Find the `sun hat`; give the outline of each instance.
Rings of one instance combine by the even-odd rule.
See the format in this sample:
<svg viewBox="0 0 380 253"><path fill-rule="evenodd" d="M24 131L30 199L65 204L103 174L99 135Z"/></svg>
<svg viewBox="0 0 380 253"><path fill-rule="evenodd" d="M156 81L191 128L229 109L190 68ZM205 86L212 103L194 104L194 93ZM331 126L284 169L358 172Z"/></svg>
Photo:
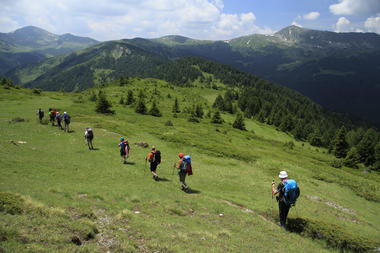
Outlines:
<svg viewBox="0 0 380 253"><path fill-rule="evenodd" d="M287 178L288 176L287 172L285 171L281 171L279 174L279 178L284 179L282 178Z"/></svg>

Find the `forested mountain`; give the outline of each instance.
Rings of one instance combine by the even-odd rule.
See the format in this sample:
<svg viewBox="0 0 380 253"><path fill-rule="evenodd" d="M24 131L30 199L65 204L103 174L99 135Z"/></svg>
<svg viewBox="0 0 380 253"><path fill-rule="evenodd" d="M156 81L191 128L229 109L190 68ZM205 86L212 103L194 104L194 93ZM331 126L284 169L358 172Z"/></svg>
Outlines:
<svg viewBox="0 0 380 253"><path fill-rule="evenodd" d="M380 105L380 76L379 72L380 66L380 36L373 33L338 33L312 30L291 26L276 33L272 36L264 35L250 35L226 41L198 41L197 43L190 39L175 40L175 36L169 44L169 36L154 40L160 43L182 50L188 55L200 56L233 66L296 90L309 97L326 107L343 112L349 112L380 123L380 114L377 109Z"/></svg>
<svg viewBox="0 0 380 253"><path fill-rule="evenodd" d="M133 75L150 72L150 66L157 67L151 63L151 59L162 61L173 60L188 56L196 56L227 64L298 91L324 106L337 111L351 113L375 122L380 122L380 114L377 109L380 105L380 73L380 36L372 33L338 33L312 30L291 26L280 31L271 36L267 35L250 35L226 41L216 41L198 40L174 35L153 39L136 38L103 44L99 48L104 48L119 43L128 47L144 51L145 57L120 57L127 60L116 60L112 63L106 59L115 59L112 55L105 56L103 60L97 57L98 66L108 71L95 71L98 67L90 67L93 62L86 62L81 68L89 67L83 72L94 72L95 80L84 83L67 84L65 90L81 89L81 86L88 87L104 78L111 78L126 74ZM67 58L52 59L37 66L31 65L25 68L16 69L6 74L11 78L29 86L36 86L50 89L54 89L54 82L49 81L49 73L42 74L53 67L55 68L54 74L58 74L61 65L57 66L57 62L66 61L76 56L80 57L84 56L83 52L78 52ZM73 62L83 62L78 59ZM135 66L140 66L138 72Z"/></svg>
<svg viewBox="0 0 380 253"><path fill-rule="evenodd" d="M60 55L72 52L73 51L85 48L99 42L90 38L74 36L70 34L58 35L54 34L34 26L28 26L9 33L0 33L0 75L15 67L27 64L36 63L48 57Z"/></svg>

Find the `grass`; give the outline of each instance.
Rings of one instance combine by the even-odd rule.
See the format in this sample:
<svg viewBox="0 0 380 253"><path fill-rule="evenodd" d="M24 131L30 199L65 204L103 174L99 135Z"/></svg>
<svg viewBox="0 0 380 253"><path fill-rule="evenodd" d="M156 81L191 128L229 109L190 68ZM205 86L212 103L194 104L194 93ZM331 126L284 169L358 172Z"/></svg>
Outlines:
<svg viewBox="0 0 380 253"><path fill-rule="evenodd" d="M26 89L0 89L1 118L0 123L0 160L1 164L0 203L15 195L15 209L25 210L11 215L4 203L0 209L0 248L8 252L100 252L239 252L331 252L343 250L362 251L370 250L380 245L379 234L380 190L378 186L379 174L374 172L368 174L344 167L337 169L330 166L331 157L322 149L317 150L306 143L297 142L292 137L269 126L246 119L247 132L231 128L234 115L222 114L227 123L220 125L211 124L208 119L202 119L200 123L188 123L186 114L179 113L177 118L172 117L171 108L177 96L182 110L195 102L203 104L206 111L211 109L212 99L224 91L201 87L183 88L172 86L162 81L150 79L136 79L127 86L109 86L104 89L116 112L113 116L94 113L95 103L89 101L90 91L78 93L42 92L39 96ZM278 209L270 194L270 184L280 170L286 170L300 185L301 195L296 207L291 209L289 217L293 232L282 231L276 224ZM120 97L125 96L130 88L136 95L140 89L144 90L148 107L154 98L163 114L160 118L135 113L134 108L118 104ZM52 106L71 115L73 132L65 133L49 125L37 123L35 112L40 107L46 111ZM179 190L178 176L173 173L172 165L177 159L177 152L183 152L192 156L194 175L186 178L194 194L187 194ZM162 163L158 171L162 181L153 181L143 159L149 150L132 144L141 141L154 145L162 152ZM117 144L120 136L127 136L132 146L129 164L123 165L120 159ZM93 127L95 136L94 145L97 150L89 151L83 137L85 127ZM286 148L284 144L291 141L295 143L294 149ZM27 208L17 201L28 200ZM160 93L152 95L155 87ZM164 124L170 120L174 126Z"/></svg>

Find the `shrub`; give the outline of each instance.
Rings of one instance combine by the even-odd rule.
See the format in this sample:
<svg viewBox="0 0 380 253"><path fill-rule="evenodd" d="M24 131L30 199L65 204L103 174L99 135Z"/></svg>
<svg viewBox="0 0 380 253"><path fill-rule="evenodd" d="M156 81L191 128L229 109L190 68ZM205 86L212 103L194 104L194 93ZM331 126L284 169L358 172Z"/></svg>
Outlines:
<svg viewBox="0 0 380 253"><path fill-rule="evenodd" d="M165 126L173 126L173 123L169 120L165 122Z"/></svg>
<svg viewBox="0 0 380 253"><path fill-rule="evenodd" d="M32 93L38 95L40 95L42 92L42 90L37 88L33 88L35 89L32 89Z"/></svg>
<svg viewBox="0 0 380 253"><path fill-rule="evenodd" d="M3 212L14 215L23 213L25 206L24 201L19 194L4 192L0 192L0 212Z"/></svg>

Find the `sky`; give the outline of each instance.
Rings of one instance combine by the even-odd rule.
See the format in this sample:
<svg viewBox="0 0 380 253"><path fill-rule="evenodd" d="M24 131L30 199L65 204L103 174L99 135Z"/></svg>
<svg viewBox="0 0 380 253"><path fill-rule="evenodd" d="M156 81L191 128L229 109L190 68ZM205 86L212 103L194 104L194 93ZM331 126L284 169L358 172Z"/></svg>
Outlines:
<svg viewBox="0 0 380 253"><path fill-rule="evenodd" d="M0 32L11 32L19 28L30 25L39 27L56 34L70 33L75 35L90 37L102 41L136 37L155 38L167 35L180 35L198 39L224 40L255 33L264 34L271 34L290 25L295 25L311 29L326 30L338 32L374 32L380 34L380 0L57 0L0 0Z"/></svg>

